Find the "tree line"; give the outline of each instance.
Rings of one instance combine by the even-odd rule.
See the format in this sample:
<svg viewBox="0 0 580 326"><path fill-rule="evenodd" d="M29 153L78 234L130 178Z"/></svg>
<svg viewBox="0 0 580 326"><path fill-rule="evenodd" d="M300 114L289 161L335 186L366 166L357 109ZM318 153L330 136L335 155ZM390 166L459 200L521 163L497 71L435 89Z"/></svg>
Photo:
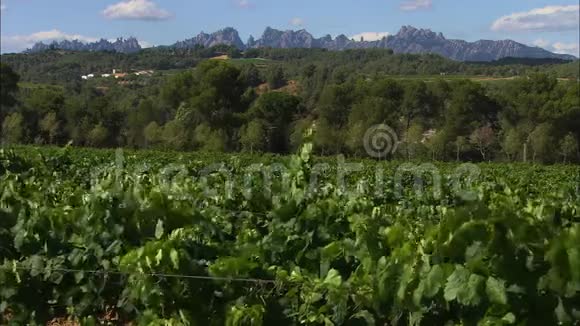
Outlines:
<svg viewBox="0 0 580 326"><path fill-rule="evenodd" d="M346 154L354 156L366 156L363 140L367 130L378 124L387 124L395 130L400 141L399 150L387 158L417 160L421 159L487 161L579 162L580 120L579 88L577 81L560 81L548 74L532 74L511 80L485 84L462 79L448 81L442 78L426 81L419 79L400 80L377 74L351 73L341 68L322 63L295 65L291 73L283 64L271 65L265 69L252 64L234 65L224 61L204 60L193 69L147 83L109 84L104 88L89 84L59 87L18 87L19 76L6 64L2 64L2 111L0 115L2 144L39 144L62 145L70 141L79 146L148 148L177 150L270 152L287 154L300 146L305 129L316 125L315 150L320 155ZM291 79L297 86L293 90L287 85Z"/></svg>
<svg viewBox="0 0 580 326"><path fill-rule="evenodd" d="M114 69L127 72L133 70L146 70L165 71L189 69L196 67L202 60L226 54L231 58L253 59L257 58L269 60L281 66L289 78L299 78L305 65L326 66L344 75L437 75L441 74L456 75L480 75L502 77L522 76L534 73L545 73L555 77L578 79L579 75L578 62L567 62L563 60L547 59L507 58L493 62L460 62L451 60L435 54L395 54L391 49L351 49L343 51L332 51L324 49L290 49L268 48L248 49L242 53L235 47L220 45L207 48L200 46L188 48L160 47L145 49L136 53L127 54L111 52L73 52L58 50L51 50L28 54L5 54L1 56L2 62L12 67L21 77L21 81L28 82L67 85L73 86L81 82L81 76L91 73L109 73Z"/></svg>

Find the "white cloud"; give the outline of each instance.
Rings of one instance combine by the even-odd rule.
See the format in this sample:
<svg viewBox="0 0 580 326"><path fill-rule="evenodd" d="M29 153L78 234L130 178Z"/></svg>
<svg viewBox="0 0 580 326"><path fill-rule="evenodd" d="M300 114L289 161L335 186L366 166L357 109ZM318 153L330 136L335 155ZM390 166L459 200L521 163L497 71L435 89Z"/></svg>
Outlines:
<svg viewBox="0 0 580 326"><path fill-rule="evenodd" d="M0 0L0 12L4 12L6 9L7 8L3 0Z"/></svg>
<svg viewBox="0 0 580 326"><path fill-rule="evenodd" d="M46 31L42 31L28 35L22 35L8 36L2 35L0 48L2 52L18 52L31 47L38 42L42 42L49 43L53 41L72 40L78 40L84 42L94 42L98 41L98 38L84 36L79 34L69 34L56 29Z"/></svg>
<svg viewBox="0 0 580 326"><path fill-rule="evenodd" d="M535 46L542 48L544 48L550 45L550 41L543 39L538 39L531 43Z"/></svg>
<svg viewBox="0 0 580 326"><path fill-rule="evenodd" d="M533 45L550 51L555 53L562 54L568 54L573 55L580 58L580 51L578 43L573 43L553 42L543 39L537 39L532 43Z"/></svg>
<svg viewBox="0 0 580 326"><path fill-rule="evenodd" d="M71 41L76 40L86 43L98 42L100 38L86 36L78 34L69 34L56 29L47 31L42 31L28 35L20 35L8 36L2 35L0 39L0 47L2 53L13 52L20 52L32 47L36 42L43 42L48 45L54 41L60 41L67 40ZM138 40L138 41L142 48L147 48L152 47L155 45L146 41ZM115 42L117 39L108 39L109 42Z"/></svg>
<svg viewBox="0 0 580 326"><path fill-rule="evenodd" d="M289 23L290 23L290 25L297 27L302 27L304 25L304 21L303 19L298 17L295 17L291 19Z"/></svg>
<svg viewBox="0 0 580 326"><path fill-rule="evenodd" d="M350 38L355 40L356 41L360 41L362 37L365 41L375 41L380 40L385 37L389 36L391 34L388 32L364 32L351 36Z"/></svg>
<svg viewBox="0 0 580 326"><path fill-rule="evenodd" d="M578 30L580 22L580 5L568 5L566 6L550 6L535 9L525 12L520 12L505 16L498 19L492 24L491 29L495 31L551 31Z"/></svg>
<svg viewBox="0 0 580 326"><path fill-rule="evenodd" d="M160 8L153 2L149 0L125 0L115 4L111 5L104 10L103 14L106 18L111 19L141 20L162 20L170 18L172 15L166 10Z"/></svg>
<svg viewBox="0 0 580 326"><path fill-rule="evenodd" d="M254 6L254 4L248 0L235 0L235 3L237 7L245 9L253 8Z"/></svg>
<svg viewBox="0 0 580 326"><path fill-rule="evenodd" d="M143 48L150 48L155 46L154 44L146 41L141 40L137 39L138 42L142 49ZM117 38L110 38L106 41L113 43L117 41Z"/></svg>
<svg viewBox="0 0 580 326"><path fill-rule="evenodd" d="M580 47L578 43L565 43L557 42L552 45L552 48L555 53L564 54L568 54L573 55L577 57L580 57Z"/></svg>
<svg viewBox="0 0 580 326"><path fill-rule="evenodd" d="M414 11L423 9L427 9L431 8L432 4L432 0L405 0L400 4L400 9L406 11Z"/></svg>
<svg viewBox="0 0 580 326"><path fill-rule="evenodd" d="M145 41L138 40L139 43L142 48L150 48L155 46L155 45L149 42Z"/></svg>

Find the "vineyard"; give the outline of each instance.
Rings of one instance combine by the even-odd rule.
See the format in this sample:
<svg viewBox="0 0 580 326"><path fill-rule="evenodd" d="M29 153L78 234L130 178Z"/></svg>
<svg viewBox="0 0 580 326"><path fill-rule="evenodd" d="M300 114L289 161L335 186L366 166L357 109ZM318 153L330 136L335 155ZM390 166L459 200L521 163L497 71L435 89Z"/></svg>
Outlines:
<svg viewBox="0 0 580 326"><path fill-rule="evenodd" d="M0 325L40 325L64 319L82 325L555 325L574 325L580 322L580 167L521 164L420 164L313 157L308 144L296 156L211 154L20 147L0 150Z"/></svg>

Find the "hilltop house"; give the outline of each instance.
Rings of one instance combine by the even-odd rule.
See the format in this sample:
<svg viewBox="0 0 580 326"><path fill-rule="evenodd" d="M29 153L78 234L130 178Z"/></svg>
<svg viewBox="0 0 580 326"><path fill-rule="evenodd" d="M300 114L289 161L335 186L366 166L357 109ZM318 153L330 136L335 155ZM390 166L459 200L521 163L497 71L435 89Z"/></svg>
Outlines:
<svg viewBox="0 0 580 326"><path fill-rule="evenodd" d="M105 73L100 75L100 77L104 78L108 78L112 77L116 79L119 79L127 77L130 74L121 72L116 69L112 69L112 73ZM143 70L132 73L132 74L138 76L150 76L154 74L154 70ZM82 75L81 77L83 80L87 80L95 77L95 74L89 74L87 75Z"/></svg>
<svg viewBox="0 0 580 326"><path fill-rule="evenodd" d="M135 71L134 75L141 76L149 76L153 75L154 71L152 70L144 70L136 72Z"/></svg>

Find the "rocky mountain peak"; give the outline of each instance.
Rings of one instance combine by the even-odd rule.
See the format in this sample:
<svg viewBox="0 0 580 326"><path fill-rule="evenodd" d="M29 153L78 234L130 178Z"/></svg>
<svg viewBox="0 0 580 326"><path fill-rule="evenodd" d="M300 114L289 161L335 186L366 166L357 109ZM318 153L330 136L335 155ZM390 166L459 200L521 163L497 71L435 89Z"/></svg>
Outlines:
<svg viewBox="0 0 580 326"><path fill-rule="evenodd" d="M441 41L446 39L445 38L442 33L436 33L429 29L418 29L412 26L403 26L395 36L397 38L403 39L420 41L437 40Z"/></svg>
<svg viewBox="0 0 580 326"><path fill-rule="evenodd" d="M526 58L552 58L570 60L577 59L573 56L553 53L537 47L532 47L510 40L493 41L489 40L481 40L474 42L468 42L461 40L446 39L442 33L436 33L429 29L420 29L407 25L401 27L397 34L388 36L376 41L356 40L351 39L345 35L338 35L335 39L330 34L317 39L305 29L297 30L278 30L271 27L266 27L261 38L257 39L251 36L245 45L241 40L238 31L230 26L211 34L202 32L193 38L175 43L172 47L179 48L210 47L218 45L227 45L236 47L240 49L265 47L280 48L322 48L330 50L339 50L369 48L386 48L391 49L396 53L434 53L452 59L462 61L494 61L505 57ZM36 52L54 48L59 49L77 51L114 51L128 53L139 51L141 47L136 39L131 37L127 39L120 38L113 42L102 39L93 43L86 44L77 40L57 42L50 44L39 43L27 52Z"/></svg>
<svg viewBox="0 0 580 326"><path fill-rule="evenodd" d="M254 47L255 43L256 43L255 38L251 35L250 35L246 43L246 46L250 48L253 47Z"/></svg>
<svg viewBox="0 0 580 326"><path fill-rule="evenodd" d="M126 39L119 37L115 41L111 41L104 39L100 39L99 41L87 43L77 40L73 40L53 41L52 43L48 44L41 42L36 43L33 47L25 51L27 53L35 53L54 49L70 51L88 51L92 52L97 51L110 51L122 53L132 53L140 51L142 48L136 38L130 37Z"/></svg>
<svg viewBox="0 0 580 326"><path fill-rule="evenodd" d="M245 45L241 39L237 30L231 27L227 27L223 29L218 31L211 34L208 34L203 31L196 36L192 38L181 41L174 44L173 47L178 48L192 48L197 46L210 47L218 45L227 45L236 47L240 49L244 49Z"/></svg>

